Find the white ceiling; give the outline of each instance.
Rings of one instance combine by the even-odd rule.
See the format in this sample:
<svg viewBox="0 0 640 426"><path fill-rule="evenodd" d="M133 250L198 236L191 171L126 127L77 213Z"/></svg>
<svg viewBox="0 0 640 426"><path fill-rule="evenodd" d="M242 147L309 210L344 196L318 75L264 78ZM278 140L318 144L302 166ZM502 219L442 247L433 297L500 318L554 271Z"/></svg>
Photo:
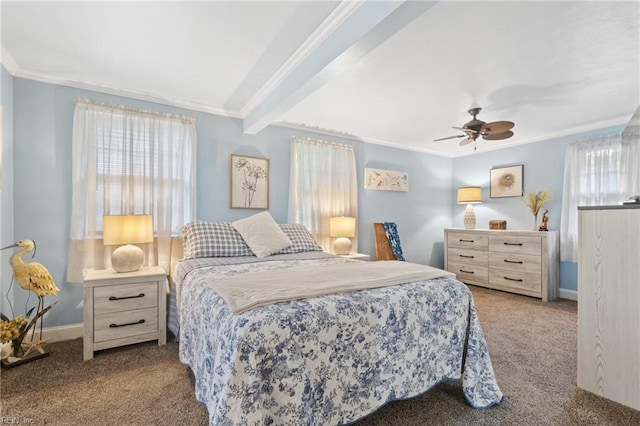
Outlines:
<svg viewBox="0 0 640 426"><path fill-rule="evenodd" d="M466 110L472 107L483 107L478 118L487 121L509 120L515 122L514 137L500 141L477 140L477 152L525 143L628 122L640 103L640 2L472 1L409 2L267 1L245 2L5 2L0 4L2 64L15 76L95 90L241 118L247 133L257 133L269 124L303 128L452 157L474 153L474 144L460 147L458 138L434 143L433 139L460 134L451 126L461 126L471 119Z"/></svg>

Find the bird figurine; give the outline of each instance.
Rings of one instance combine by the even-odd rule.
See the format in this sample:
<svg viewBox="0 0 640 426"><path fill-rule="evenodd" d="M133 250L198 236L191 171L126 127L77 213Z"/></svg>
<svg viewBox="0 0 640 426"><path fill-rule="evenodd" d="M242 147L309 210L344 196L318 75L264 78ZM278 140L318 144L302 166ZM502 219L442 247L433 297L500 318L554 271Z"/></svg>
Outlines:
<svg viewBox="0 0 640 426"><path fill-rule="evenodd" d="M31 262L25 263L21 257L25 254L34 250L36 246L35 241L26 239L21 240L16 243L2 248L1 250L14 247L23 247L23 249L14 253L9 260L14 276L20 287L25 290L34 292L38 298L38 305L36 315L41 313L44 308L44 296L57 294L59 290L47 268L38 262ZM42 336L42 329L43 325L41 319L40 328L40 339Z"/></svg>

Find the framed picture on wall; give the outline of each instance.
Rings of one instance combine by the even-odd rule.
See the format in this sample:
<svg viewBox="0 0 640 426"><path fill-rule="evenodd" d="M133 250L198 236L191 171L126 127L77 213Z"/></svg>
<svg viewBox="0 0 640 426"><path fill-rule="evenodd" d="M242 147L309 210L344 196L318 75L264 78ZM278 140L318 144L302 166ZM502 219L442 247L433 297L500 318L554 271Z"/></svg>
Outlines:
<svg viewBox="0 0 640 426"><path fill-rule="evenodd" d="M523 165L517 165L513 166L496 168L491 169L490 174L490 198L515 197L519 197L523 196Z"/></svg>
<svg viewBox="0 0 640 426"><path fill-rule="evenodd" d="M269 159L238 155L231 154L230 167L230 207L241 209L269 209Z"/></svg>

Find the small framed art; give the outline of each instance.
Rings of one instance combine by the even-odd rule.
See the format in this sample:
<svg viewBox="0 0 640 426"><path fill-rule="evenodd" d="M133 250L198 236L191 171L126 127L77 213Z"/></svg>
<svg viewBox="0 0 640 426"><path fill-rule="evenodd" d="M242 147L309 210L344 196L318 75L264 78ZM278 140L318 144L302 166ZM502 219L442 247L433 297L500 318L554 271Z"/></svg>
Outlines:
<svg viewBox="0 0 640 426"><path fill-rule="evenodd" d="M238 155L231 154L230 167L230 207L241 209L269 209L269 159Z"/></svg>
<svg viewBox="0 0 640 426"><path fill-rule="evenodd" d="M364 188L367 189L397 191L408 192L408 174L404 172L370 168L364 168Z"/></svg>
<svg viewBox="0 0 640 426"><path fill-rule="evenodd" d="M523 165L517 165L513 166L496 168L491 169L490 174L490 198L515 197L521 197L523 194Z"/></svg>

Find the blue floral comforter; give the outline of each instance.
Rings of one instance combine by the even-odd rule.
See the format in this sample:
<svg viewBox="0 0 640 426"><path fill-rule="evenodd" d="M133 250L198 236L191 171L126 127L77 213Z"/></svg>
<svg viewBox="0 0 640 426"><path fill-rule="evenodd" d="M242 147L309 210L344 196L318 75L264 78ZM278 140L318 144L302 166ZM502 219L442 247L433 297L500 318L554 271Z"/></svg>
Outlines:
<svg viewBox="0 0 640 426"><path fill-rule="evenodd" d="M482 330L478 321L471 293L465 285L451 278L442 278L381 288L280 303L251 310L238 315L232 314L225 301L206 285L217 277L259 270L298 267L325 262L359 262L342 258L282 255L263 261L237 263L228 259L195 262L182 266L182 276L176 281L180 330L180 358L194 373L196 398L208 407L210 425L330 425L350 423L372 412L390 401L419 395L445 379L460 379L465 398L471 406L481 408L501 403L503 395L497 385Z"/></svg>

